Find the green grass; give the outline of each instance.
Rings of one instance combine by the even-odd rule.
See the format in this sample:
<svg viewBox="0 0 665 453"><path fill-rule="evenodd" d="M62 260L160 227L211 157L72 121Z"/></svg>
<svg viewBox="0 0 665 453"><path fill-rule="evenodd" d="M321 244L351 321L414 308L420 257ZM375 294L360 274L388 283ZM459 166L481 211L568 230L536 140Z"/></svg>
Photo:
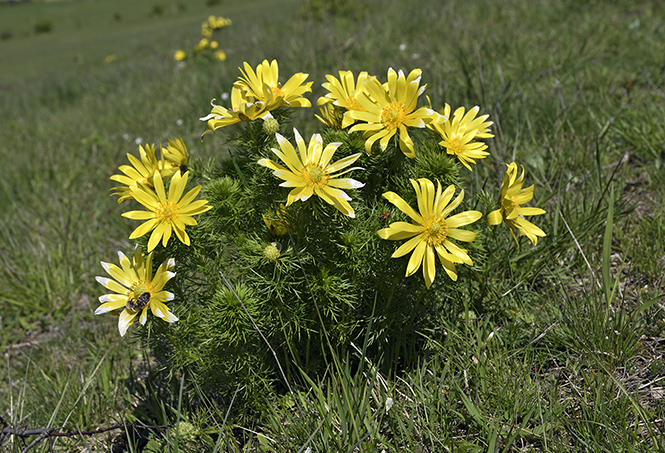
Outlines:
<svg viewBox="0 0 665 453"><path fill-rule="evenodd" d="M657 3L510 0L506 2L424 1L417 5L387 0L363 0L350 14L325 12L316 22L301 1L224 1L211 8L205 2L151 2L91 1L0 5L0 32L11 31L11 38L0 41L0 157L5 168L0 183L0 346L4 353L0 373L0 427L61 427L65 432L89 431L123 422L156 425L190 422L196 430L150 429L55 439L57 449L107 451L113 441L133 451L286 451L475 451L663 451L663 312L661 308L665 246L663 151L665 147L664 112L665 9ZM226 151L227 130L199 141L210 100L229 90L243 61L257 65L264 58L278 58L281 73L307 72L314 83L311 100L322 94L325 75L344 68L384 75L387 68L421 68L432 104L479 105L494 123L488 165L469 176L477 184L502 177L505 162L523 162L539 203L549 214L532 219L548 234L533 247L524 241L518 250L506 232L487 238L486 257L462 274L455 294L458 304L439 316L438 328L422 333L426 352L416 366L383 376L381 357L368 357L360 369L344 358L317 382L293 377L294 394L262 394L273 410L251 424L235 422L231 403L218 401L183 376L170 382L138 342L118 337L115 318L92 316L102 290L93 277L103 273L99 261L113 261L117 250L131 251L131 224L109 194L110 177L136 148L135 139L158 143L181 134L195 158L210 159ZM189 49L199 38L200 23L212 13L233 19L220 44L230 56L226 62L190 62L181 67L172 60L175 48ZM305 137L319 128L311 111L297 113L293 122ZM0 436L0 446L20 452L32 441ZM51 33L34 34L34 22L45 17L53 21ZM153 13L156 3L166 6L162 15ZM31 451L49 451L47 440ZM105 64L106 55L119 56Z"/></svg>

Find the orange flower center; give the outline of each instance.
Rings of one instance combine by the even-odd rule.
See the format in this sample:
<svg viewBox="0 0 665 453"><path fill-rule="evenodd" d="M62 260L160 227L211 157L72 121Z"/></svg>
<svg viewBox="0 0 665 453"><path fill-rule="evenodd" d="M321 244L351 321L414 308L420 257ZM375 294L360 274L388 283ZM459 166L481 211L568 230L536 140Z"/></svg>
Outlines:
<svg viewBox="0 0 665 453"><path fill-rule="evenodd" d="M322 186L326 184L328 178L323 169L319 165L312 163L308 163L310 164L305 165L301 171L301 174L306 184L310 186Z"/></svg>
<svg viewBox="0 0 665 453"><path fill-rule="evenodd" d="M424 228L424 235L428 245L436 246L442 243L446 240L448 231L448 226L445 218L434 215L425 221Z"/></svg>
<svg viewBox="0 0 665 453"><path fill-rule="evenodd" d="M162 223L172 223L174 219L178 218L179 212L178 205L173 201L165 200L167 201L160 201L157 206L155 210L155 218L159 220Z"/></svg>
<svg viewBox="0 0 665 453"><path fill-rule="evenodd" d="M448 153L450 154L461 155L464 153L464 146L458 138L454 138L449 141Z"/></svg>
<svg viewBox="0 0 665 453"><path fill-rule="evenodd" d="M385 129L390 130L396 129L399 125L404 123L407 115L406 107L403 103L399 102L396 102L389 104L382 110L381 115L381 122Z"/></svg>

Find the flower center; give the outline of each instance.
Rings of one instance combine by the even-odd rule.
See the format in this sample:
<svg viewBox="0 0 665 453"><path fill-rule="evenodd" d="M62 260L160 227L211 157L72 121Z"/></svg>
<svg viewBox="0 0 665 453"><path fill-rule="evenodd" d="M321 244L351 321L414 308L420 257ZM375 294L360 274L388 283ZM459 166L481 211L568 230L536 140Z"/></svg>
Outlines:
<svg viewBox="0 0 665 453"><path fill-rule="evenodd" d="M285 93L280 87L276 86L270 86L270 89L272 93L275 98L282 97L286 94Z"/></svg>
<svg viewBox="0 0 665 453"><path fill-rule="evenodd" d="M136 312L141 310L149 304L151 300L152 296L151 292L147 285L144 281L140 281L133 284L131 289L133 294L128 299L126 304L126 308L132 311Z"/></svg>
<svg viewBox="0 0 665 453"><path fill-rule="evenodd" d="M503 201L503 207L504 211L508 214L514 211L518 213L519 216L519 213L520 205L516 202L515 197L516 196L512 196L508 197L505 197Z"/></svg>
<svg viewBox="0 0 665 453"><path fill-rule="evenodd" d="M454 139L450 140L450 144L448 148L448 152L449 154L462 155L464 152L464 146L458 138L452 138Z"/></svg>
<svg viewBox="0 0 665 453"><path fill-rule="evenodd" d="M317 164L309 163L300 171L306 183L310 186L321 186L325 184L328 179L323 169L319 166Z"/></svg>
<svg viewBox="0 0 665 453"><path fill-rule="evenodd" d="M381 122L385 129L392 130L396 129L397 127L405 121L407 115L406 112L406 106L402 103L396 102L387 105L381 112Z"/></svg>
<svg viewBox="0 0 665 453"><path fill-rule="evenodd" d="M155 218L161 221L161 223L172 223L174 219L178 217L179 213L178 205L173 201L165 200L167 201L160 201L157 206L155 210Z"/></svg>
<svg viewBox="0 0 665 453"><path fill-rule="evenodd" d="M428 244L433 246L438 245L442 243L446 240L448 231L448 226L446 221L443 217L435 216L431 216L425 223L424 228L425 237Z"/></svg>

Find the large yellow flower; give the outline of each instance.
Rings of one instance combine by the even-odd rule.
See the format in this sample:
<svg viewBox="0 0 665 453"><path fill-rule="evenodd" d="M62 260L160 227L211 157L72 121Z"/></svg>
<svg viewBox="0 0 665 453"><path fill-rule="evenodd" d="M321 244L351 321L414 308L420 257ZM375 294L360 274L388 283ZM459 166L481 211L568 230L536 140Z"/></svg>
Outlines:
<svg viewBox="0 0 665 453"><path fill-rule="evenodd" d="M354 218L356 214L348 202L351 198L341 189L357 189L363 187L363 183L350 178L337 178L343 174L356 169L363 169L356 167L347 169L341 173L333 174L353 164L360 157L361 153L348 156L333 163L330 163L334 153L341 143L330 143L323 149L322 139L319 134L313 134L308 147L296 129L293 129L298 149L298 154L287 139L279 134L275 134L281 149L272 149L273 152L287 167L265 158L258 161L258 164L274 170L274 175L285 181L279 186L295 188L288 194L287 207L297 200L305 201L315 194L347 216Z"/></svg>
<svg viewBox="0 0 665 453"><path fill-rule="evenodd" d="M144 325L147 319L147 313L150 308L154 315L170 323L179 320L164 303L173 300L174 294L163 290L165 283L176 274L172 271L176 263L171 259L159 266L153 277L152 268L152 253L146 257L136 248L132 262L122 252L118 252L121 267L111 263L101 262L103 268L113 279L99 276L95 279L106 288L115 293L99 296L99 300L102 304L95 310L95 315L106 313L124 308L119 317L118 328L122 337L133 323L140 312L139 322Z"/></svg>
<svg viewBox="0 0 665 453"><path fill-rule="evenodd" d="M430 287L434 280L436 272L435 253L449 276L452 280L457 281L456 263L473 264L465 249L458 246L451 239L467 242L475 241L476 233L458 228L475 222L483 215L477 211L465 211L446 218L463 201L464 190L451 202L456 188L451 184L444 192L439 182L435 193L434 184L428 179L422 178L411 182L416 192L419 212L416 211L394 192L385 192L383 196L412 219L413 223L395 222L377 232L382 239L397 240L412 238L403 244L393 253L392 258L399 258L413 251L406 270L407 277L415 273L422 266L426 287Z"/></svg>
<svg viewBox="0 0 665 453"><path fill-rule="evenodd" d="M455 155L466 168L473 171L469 163L475 164L474 159L479 159L487 157L489 153L483 150L487 149L487 145L481 142L473 141L479 138L490 138L495 136L489 133L489 127L493 123L489 121L485 121L490 115L484 115L476 117L479 111L479 106L473 108L466 113L464 107L459 108L454 112L452 120L450 116L451 109L450 105L446 104L440 113L449 120L441 124L432 124L427 126L439 134L443 139L439 144L446 149L448 154Z"/></svg>
<svg viewBox="0 0 665 453"><path fill-rule="evenodd" d="M222 127L238 123L242 121L251 121L269 116L269 110L264 102L254 100L248 93L239 88L234 86L231 91L231 109L226 109L225 107L214 104L215 99L211 102L212 110L210 114L199 119L202 121L207 121L208 129L203 134L203 136Z"/></svg>
<svg viewBox="0 0 665 453"><path fill-rule="evenodd" d="M146 207L147 211L131 211L121 214L125 217L136 220L148 220L131 233L130 239L134 239L142 236L151 231L151 235L148 242L148 252L152 251L161 238L162 245L166 246L173 230L181 242L190 246L190 240L185 230L186 225L197 225L197 221L192 217L211 209L205 200L194 201L201 189L200 185L189 191L186 195L182 196L188 179L188 171L183 174L178 172L172 177L167 197L161 176L157 173L154 178L155 191L145 186L130 187L133 197L140 203Z"/></svg>
<svg viewBox="0 0 665 453"><path fill-rule="evenodd" d="M502 183L499 202L500 208L488 214L487 220L490 225L499 225L504 219L519 246L519 244L514 233L515 228L528 237L535 246L537 243L537 238L547 236L540 228L523 218L522 216L540 215L547 212L541 208L527 207L520 206L532 200L534 187L533 185L527 188L523 188L525 171L522 165L522 175L517 177L518 170L516 163L512 162L508 167Z"/></svg>
<svg viewBox="0 0 665 453"><path fill-rule="evenodd" d="M392 68L388 70L388 83L384 86L376 78L368 77L364 83L364 89L357 98L358 104L366 111L358 110L350 110L345 113L345 117L366 123L356 124L349 131L363 131L368 138L365 145L366 152L370 154L374 142L378 140L382 150L385 150L390 139L399 131L399 147L407 157L415 158L413 142L409 136L407 128L414 127L423 128L429 124L441 123L446 119L430 108L422 107L416 110L418 97L424 92L426 85L420 86L421 70L415 69L406 77L401 70L397 74Z"/></svg>
<svg viewBox="0 0 665 453"><path fill-rule="evenodd" d="M112 175L110 179L125 185L112 188L112 195L119 195L118 204L125 200L133 198L130 188L137 187L142 184L152 187L154 175L160 173L164 167L164 163L157 159L155 151L154 145L147 145L144 147L139 145L140 160L128 153L127 157L132 165L123 165L118 168L125 175Z"/></svg>
<svg viewBox="0 0 665 453"><path fill-rule="evenodd" d="M364 107L359 104L358 97L365 89L364 83L369 78L368 73L364 71L359 74L356 82L351 71L339 71L339 80L332 75L326 75L327 82L323 83L322 86L329 91L325 96L318 98L317 105L327 105L331 103L335 106L348 111L352 110L367 111ZM355 120L349 116L344 116L342 123L342 129L352 125Z"/></svg>
<svg viewBox="0 0 665 453"><path fill-rule="evenodd" d="M271 111L280 106L299 107L310 107L312 102L301 96L307 92L311 92L311 88L312 82L304 83L309 74L299 73L294 74L284 85L279 83L278 78L279 73L277 61L273 60L270 64L266 59L254 71L248 63L244 61L244 71L240 69L243 75L234 85L247 92L248 96L252 97L257 101L264 103L266 106L266 110Z"/></svg>

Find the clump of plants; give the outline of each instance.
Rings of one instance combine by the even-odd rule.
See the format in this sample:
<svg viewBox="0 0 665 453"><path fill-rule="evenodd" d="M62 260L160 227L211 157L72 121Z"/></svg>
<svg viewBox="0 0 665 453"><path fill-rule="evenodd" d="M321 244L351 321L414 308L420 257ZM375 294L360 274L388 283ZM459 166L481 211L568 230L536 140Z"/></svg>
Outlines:
<svg viewBox="0 0 665 453"><path fill-rule="evenodd" d="M221 30L231 25L232 21L225 17L211 15L208 19L202 22L201 29L201 37L197 43L193 46L191 52L180 49L176 50L173 58L177 61L183 61L189 59L205 59L221 61L226 60L226 53L220 46L220 42L219 34Z"/></svg>
<svg viewBox="0 0 665 453"><path fill-rule="evenodd" d="M96 313L119 312L118 329L123 336L137 320L144 328L136 330L166 369L187 373L202 387L234 402L234 408L245 415L264 404L266 392L283 390L302 376L322 376L332 356L346 357L354 344L364 344L366 353L381 359L388 373L418 360L423 342L421 332L434 327L439 315L457 304L459 288L474 270L474 260L485 260L484 241L488 234L500 234L494 227L505 223L518 247L524 236L534 244L546 233L523 217L544 214L541 208L524 206L533 199L533 186L525 187L525 170L510 162L497 195L486 201L485 213L477 210L479 200L463 190L475 165L489 154L484 139L492 138L491 123L478 107L452 109L447 103L438 112L430 107L419 68L407 73L388 69L386 82L363 71L356 76L347 70L326 77L327 94L318 100L321 131L305 138L289 121L292 108L310 108L308 75L299 72L280 84L278 62L265 60L255 68L244 62L240 77L233 85L228 105L212 105L203 139L220 139L220 160L205 162L191 159L181 138L159 148L152 145L139 148L139 157L127 154L130 162L111 178L120 184L114 191L120 202L141 206L122 215L139 222L129 239L141 239L131 258L120 251L119 264L101 263L109 276L97 278L111 293L102 296Z"/></svg>

